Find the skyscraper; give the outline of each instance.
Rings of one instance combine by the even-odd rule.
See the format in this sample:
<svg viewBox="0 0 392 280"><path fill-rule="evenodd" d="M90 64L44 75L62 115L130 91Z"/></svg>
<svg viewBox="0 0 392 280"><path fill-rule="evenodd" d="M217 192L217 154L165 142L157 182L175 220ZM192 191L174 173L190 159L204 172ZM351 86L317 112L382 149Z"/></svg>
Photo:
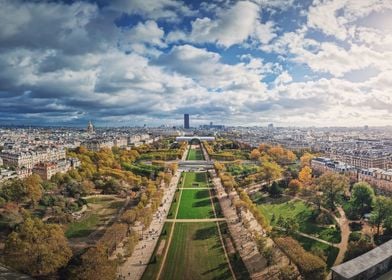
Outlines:
<svg viewBox="0 0 392 280"><path fill-rule="evenodd" d="M190 127L189 118L189 114L184 114L184 129L189 129Z"/></svg>

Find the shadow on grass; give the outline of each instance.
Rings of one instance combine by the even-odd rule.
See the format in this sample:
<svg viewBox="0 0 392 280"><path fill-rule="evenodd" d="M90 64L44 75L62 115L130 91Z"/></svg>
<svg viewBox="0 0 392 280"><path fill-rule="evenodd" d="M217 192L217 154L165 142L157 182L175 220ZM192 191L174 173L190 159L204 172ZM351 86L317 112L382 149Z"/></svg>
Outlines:
<svg viewBox="0 0 392 280"><path fill-rule="evenodd" d="M223 272L219 275L217 275L210 279L218 280L223 279L231 279L232 277L232 276L228 268L228 265L225 263L221 263L216 267L203 272L202 275L205 276L206 276L211 273L218 271L222 271Z"/></svg>
<svg viewBox="0 0 392 280"><path fill-rule="evenodd" d="M93 231L94 233L94 230L76 230L71 233L67 234L66 235L67 238L76 238L85 237L89 236Z"/></svg>
<svg viewBox="0 0 392 280"><path fill-rule="evenodd" d="M209 199L203 199L205 200L201 200L196 202L191 205L194 207L203 207L211 205L211 203Z"/></svg>
<svg viewBox="0 0 392 280"><path fill-rule="evenodd" d="M209 239L216 235L215 225L208 227L199 229L195 232L193 236L193 240L204 240Z"/></svg>
<svg viewBox="0 0 392 280"><path fill-rule="evenodd" d="M124 204L124 202L122 201L115 201L109 204L109 208L113 209L117 209L121 208Z"/></svg>
<svg viewBox="0 0 392 280"><path fill-rule="evenodd" d="M201 183L205 183L206 179L206 174L204 173L196 173L195 177L195 181Z"/></svg>
<svg viewBox="0 0 392 280"><path fill-rule="evenodd" d="M196 199L209 198L209 194L208 190L200 190L196 192L194 196Z"/></svg>

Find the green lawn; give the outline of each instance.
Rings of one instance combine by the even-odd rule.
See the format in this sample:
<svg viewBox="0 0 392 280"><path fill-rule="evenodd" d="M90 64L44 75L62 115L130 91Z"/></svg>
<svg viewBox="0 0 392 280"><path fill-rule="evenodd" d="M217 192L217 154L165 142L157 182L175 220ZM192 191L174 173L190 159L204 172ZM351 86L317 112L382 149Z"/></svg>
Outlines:
<svg viewBox="0 0 392 280"><path fill-rule="evenodd" d="M204 160L204 157L201 149L199 148L195 149L189 149L188 155L187 156L187 160Z"/></svg>
<svg viewBox="0 0 392 280"><path fill-rule="evenodd" d="M182 192L179 210L178 212L177 219L197 219L210 218L214 218L209 192L207 189L197 190L191 189L187 190L185 188Z"/></svg>
<svg viewBox="0 0 392 280"><path fill-rule="evenodd" d="M193 188L198 187L203 188L208 187L207 181L208 183L207 173L205 172L184 172L186 173L182 173L183 178L181 179L184 180L184 184L183 185L179 185L185 188Z"/></svg>
<svg viewBox="0 0 392 280"><path fill-rule="evenodd" d="M171 279L169 280L184 279L190 280L197 279L232 279L231 275L218 235L217 228L215 223L176 223L174 231L174 235L169 249L168 254L161 277L161 279ZM144 279L155 279L153 277Z"/></svg>
<svg viewBox="0 0 392 280"><path fill-rule="evenodd" d="M82 237L87 236L95 230L100 222L100 218L98 214L90 213L85 217L75 222L69 224L65 233L66 237L69 238Z"/></svg>
<svg viewBox="0 0 392 280"><path fill-rule="evenodd" d="M296 235L292 237L296 238L306 251L310 251L314 250L316 248L321 249L326 257L327 257L326 263L327 263L328 268L332 267L335 260L339 252L339 249L335 247L325 244L309 238L297 235Z"/></svg>
<svg viewBox="0 0 392 280"><path fill-rule="evenodd" d="M271 225L275 225L279 218L279 217L286 218L294 218L298 222L299 226L299 231L304 233L311 234L324 240L334 243L339 243L341 238L340 234L340 230L333 227L331 228L321 226L317 225L314 219L313 211L313 207L305 204L305 202L299 200L284 202L272 203L262 203L257 206L269 220ZM272 221L273 216L274 220Z"/></svg>

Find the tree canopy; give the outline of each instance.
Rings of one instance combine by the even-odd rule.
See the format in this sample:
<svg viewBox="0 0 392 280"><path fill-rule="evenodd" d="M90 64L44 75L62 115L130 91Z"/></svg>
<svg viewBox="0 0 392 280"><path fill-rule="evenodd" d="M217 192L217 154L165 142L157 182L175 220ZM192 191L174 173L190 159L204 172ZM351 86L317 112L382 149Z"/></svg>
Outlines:
<svg viewBox="0 0 392 280"><path fill-rule="evenodd" d="M59 225L51 224L46 224L36 218L27 217L22 224L18 226L16 230L9 235L5 244L5 258L6 264L18 270L29 274L33 276L37 276L46 275L56 271L61 267L65 266L72 255L71 249L68 246L67 240L62 229Z"/></svg>

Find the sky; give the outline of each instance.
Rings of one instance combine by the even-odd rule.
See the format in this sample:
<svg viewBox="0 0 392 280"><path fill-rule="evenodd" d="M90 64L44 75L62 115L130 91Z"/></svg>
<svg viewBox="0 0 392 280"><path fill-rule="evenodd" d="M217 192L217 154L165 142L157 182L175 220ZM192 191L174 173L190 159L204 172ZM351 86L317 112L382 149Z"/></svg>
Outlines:
<svg viewBox="0 0 392 280"><path fill-rule="evenodd" d="M191 115L191 125L206 124L212 121L217 124L251 126L262 126L272 123L281 126L335 126L392 125L392 0L258 0L246 1L212 0L207 1L171 0L26 1L18 0L0 0L0 124L57 125L86 125L90 119L99 126L170 125L181 125L184 112Z"/></svg>

